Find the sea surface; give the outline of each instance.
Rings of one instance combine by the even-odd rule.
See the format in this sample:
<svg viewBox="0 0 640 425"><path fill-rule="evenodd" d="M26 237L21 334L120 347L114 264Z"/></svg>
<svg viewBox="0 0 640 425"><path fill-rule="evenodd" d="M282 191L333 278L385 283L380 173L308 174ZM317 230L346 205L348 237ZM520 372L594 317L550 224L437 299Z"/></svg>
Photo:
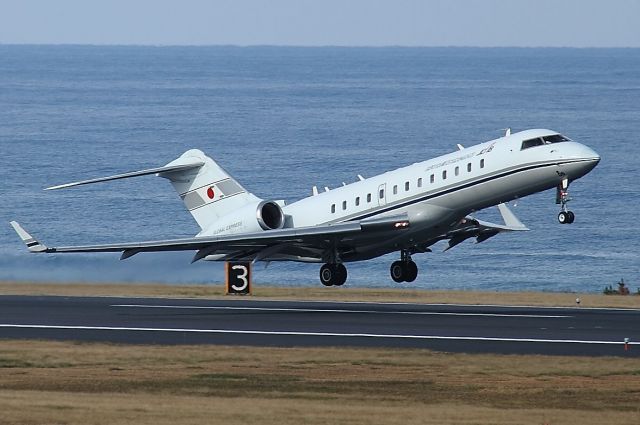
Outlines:
<svg viewBox="0 0 640 425"><path fill-rule="evenodd" d="M335 187L356 180L356 174L369 176L456 150L456 144L471 145L501 136L503 129L551 128L592 147L603 157L598 168L571 186L576 223L559 226L553 190L519 200L513 210L532 231L498 236L478 245L469 240L446 253L441 241L432 253L413 256L421 271L417 280L406 287L482 290L599 291L624 277L634 292L640 285L640 229L637 223L640 200L640 49L380 48L0 46L0 280L36 281L217 283L223 280L223 263L190 262L193 253L140 254L121 262L118 254L30 255L7 222L14 219L50 246L146 240L193 236L199 230L166 180L150 176L59 191L42 191L49 185L163 165L190 148L199 148L214 158L247 188L262 198L294 201L310 194L312 185ZM253 277L256 284L319 286L317 265L289 263L256 264ZM388 268L397 255L349 265L349 287L393 287ZM500 220L494 210L479 212L481 219Z"/></svg>

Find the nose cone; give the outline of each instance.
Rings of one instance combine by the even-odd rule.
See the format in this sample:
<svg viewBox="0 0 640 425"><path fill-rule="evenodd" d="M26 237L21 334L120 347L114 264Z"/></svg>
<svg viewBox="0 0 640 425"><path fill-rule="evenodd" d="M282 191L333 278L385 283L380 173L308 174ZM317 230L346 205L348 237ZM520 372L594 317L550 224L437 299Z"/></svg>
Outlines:
<svg viewBox="0 0 640 425"><path fill-rule="evenodd" d="M592 149L589 147L585 145L580 145L580 148L577 153L579 158L584 160L587 161L593 162L595 167L600 160L601 159L599 155Z"/></svg>
<svg viewBox="0 0 640 425"><path fill-rule="evenodd" d="M578 178L584 176L596 167L602 158L594 151L594 150L587 146L579 143L576 143L571 146L570 154L567 156L572 159L573 164L569 168L572 170L569 174L574 176L574 178Z"/></svg>
<svg viewBox="0 0 640 425"><path fill-rule="evenodd" d="M597 166L601 159L601 158L594 150L587 146L581 145L580 159L582 159L585 163L586 169L585 174L587 173Z"/></svg>

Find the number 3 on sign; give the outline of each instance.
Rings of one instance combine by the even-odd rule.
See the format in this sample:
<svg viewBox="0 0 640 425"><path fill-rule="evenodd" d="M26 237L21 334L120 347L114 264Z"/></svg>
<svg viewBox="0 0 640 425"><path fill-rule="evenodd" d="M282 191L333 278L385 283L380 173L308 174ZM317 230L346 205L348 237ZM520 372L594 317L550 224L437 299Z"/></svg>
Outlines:
<svg viewBox="0 0 640 425"><path fill-rule="evenodd" d="M247 266L243 265L233 265L231 270L242 270L240 273L236 275L236 278L240 280L243 283L239 286L235 285L235 284L230 287L236 291L241 292L245 291L249 287L249 283L247 278L249 273Z"/></svg>
<svg viewBox="0 0 640 425"><path fill-rule="evenodd" d="M226 294L251 294L251 262L228 262L226 266Z"/></svg>

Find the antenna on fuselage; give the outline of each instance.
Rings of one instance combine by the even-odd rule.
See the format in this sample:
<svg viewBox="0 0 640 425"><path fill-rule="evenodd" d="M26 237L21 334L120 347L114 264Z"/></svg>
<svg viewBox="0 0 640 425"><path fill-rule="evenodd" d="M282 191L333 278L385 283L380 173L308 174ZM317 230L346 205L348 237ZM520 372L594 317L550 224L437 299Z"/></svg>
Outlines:
<svg viewBox="0 0 640 425"><path fill-rule="evenodd" d="M512 128L508 127L504 129L503 129L505 133L504 136L505 137L510 136L511 134L511 129Z"/></svg>
<svg viewBox="0 0 640 425"><path fill-rule="evenodd" d="M312 189L312 196L317 196L318 194L318 190L317 186L313 186Z"/></svg>
<svg viewBox="0 0 640 425"><path fill-rule="evenodd" d="M357 175L357 176L359 180L360 181L364 181L365 179L362 175L358 174Z"/></svg>

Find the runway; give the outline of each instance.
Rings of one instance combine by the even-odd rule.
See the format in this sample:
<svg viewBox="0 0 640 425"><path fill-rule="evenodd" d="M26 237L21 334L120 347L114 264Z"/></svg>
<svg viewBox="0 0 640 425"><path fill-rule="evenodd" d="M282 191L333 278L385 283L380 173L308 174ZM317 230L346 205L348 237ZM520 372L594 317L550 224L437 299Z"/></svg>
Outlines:
<svg viewBox="0 0 640 425"><path fill-rule="evenodd" d="M624 309L552 308L504 306L470 306L466 305L351 302L269 301L244 298L216 300L150 298L24 296L0 296L0 338L22 338L152 344L209 344L275 346L364 346L425 348L450 352L532 354L640 356L640 310Z"/></svg>

